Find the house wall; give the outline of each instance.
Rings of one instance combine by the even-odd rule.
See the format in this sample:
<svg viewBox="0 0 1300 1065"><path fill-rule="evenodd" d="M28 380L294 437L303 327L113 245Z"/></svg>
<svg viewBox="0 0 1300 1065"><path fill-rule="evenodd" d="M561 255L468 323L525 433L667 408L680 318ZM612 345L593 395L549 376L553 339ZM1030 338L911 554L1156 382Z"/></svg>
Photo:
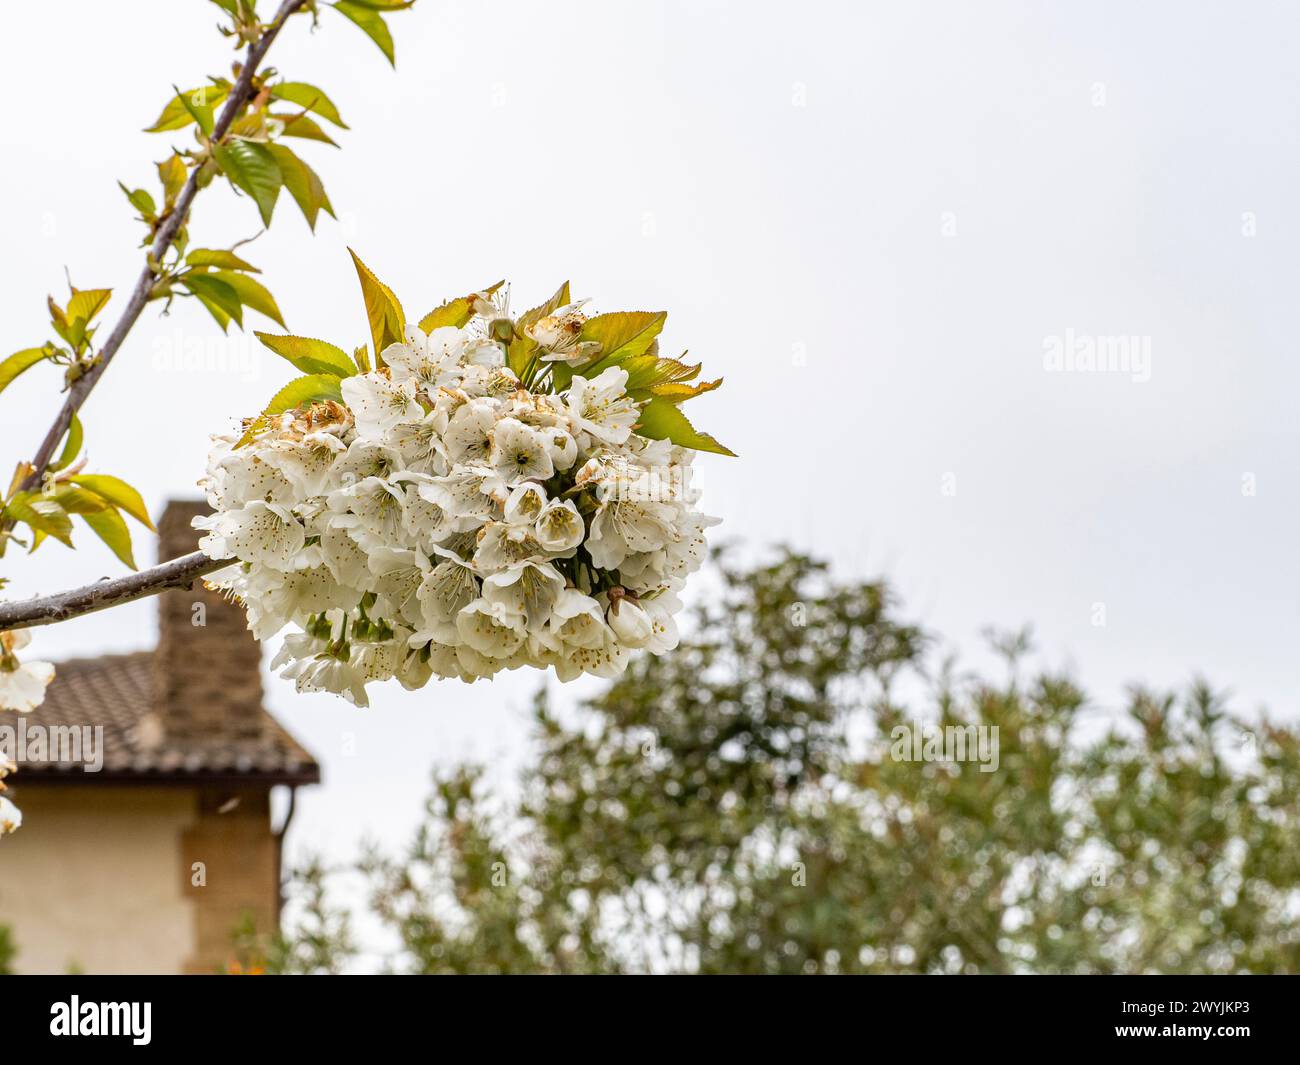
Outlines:
<svg viewBox="0 0 1300 1065"><path fill-rule="evenodd" d="M0 923L10 925L18 952L14 965L18 973L152 973L215 972L232 957L232 932L244 913L250 913L261 932L274 929L278 905L278 856L269 821L269 796L265 788L238 791L168 788L37 786L14 787L25 817L22 829L0 842Z"/></svg>

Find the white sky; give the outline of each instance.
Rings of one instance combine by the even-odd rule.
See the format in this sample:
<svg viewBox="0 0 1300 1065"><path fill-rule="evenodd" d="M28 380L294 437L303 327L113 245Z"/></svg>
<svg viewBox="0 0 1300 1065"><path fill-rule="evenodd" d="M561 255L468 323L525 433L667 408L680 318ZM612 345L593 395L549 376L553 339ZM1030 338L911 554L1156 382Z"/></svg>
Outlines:
<svg viewBox="0 0 1300 1065"><path fill-rule="evenodd" d="M980 662L979 629L1034 622L1046 662L1073 666L1102 706L1115 705L1130 680L1178 686L1198 670L1237 693L1238 706L1297 717L1297 334L1297 15L1284 5L980 3L422 2L392 19L399 55L395 74L356 29L328 10L315 37L298 24L275 47L273 63L291 77L323 85L350 124L341 151L306 145L343 221L323 219L314 240L286 196L272 232L244 252L263 269L293 331L356 345L366 332L346 245L351 243L417 316L445 298L508 276L520 307L541 301L566 277L600 309L668 308L667 348L687 349L727 386L692 404L691 416L742 456L700 459L698 481L723 533L761 545L785 540L833 559L842 577L889 576L912 614ZM0 294L9 351L46 337L45 294L63 294L65 264L81 287L117 286L116 310L137 271L139 230L114 181L154 186L152 162L187 137L142 134L171 92L225 71L231 54L212 29L218 11L200 0L46 1L6 12L9 48L0 71L0 202L6 203ZM323 761L326 785L303 793L293 843L346 854L362 834L400 840L418 816L430 765L475 755L506 775L520 758L535 676L516 673L488 685L381 691L368 712L268 680L269 705ZM83 415L94 467L137 483L155 513L201 475L208 433L256 410L294 371L238 338L245 369L167 370L175 346L220 335L202 310L178 305L166 320L149 308ZM1065 333L1149 337L1152 375L1044 373L1044 342ZM54 658L147 646L154 638L150 603L42 631L35 649ZM121 570L85 532L75 555L52 543L33 558L0 561L15 596L51 590ZM4 462L31 454L56 406L54 375L34 372L0 398ZM201 197L191 230L197 245L223 244L257 231L253 205L218 187Z"/></svg>

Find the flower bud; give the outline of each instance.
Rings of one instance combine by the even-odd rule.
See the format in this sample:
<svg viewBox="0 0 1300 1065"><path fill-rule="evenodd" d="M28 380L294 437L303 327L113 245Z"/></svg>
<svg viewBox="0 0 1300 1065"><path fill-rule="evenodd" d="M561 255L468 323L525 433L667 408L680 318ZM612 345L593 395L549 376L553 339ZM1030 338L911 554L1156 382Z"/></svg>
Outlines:
<svg viewBox="0 0 1300 1065"><path fill-rule="evenodd" d="M607 615L607 621L620 643L627 648L639 648L645 646L653 636L653 625L647 612L637 603L627 598L614 599Z"/></svg>

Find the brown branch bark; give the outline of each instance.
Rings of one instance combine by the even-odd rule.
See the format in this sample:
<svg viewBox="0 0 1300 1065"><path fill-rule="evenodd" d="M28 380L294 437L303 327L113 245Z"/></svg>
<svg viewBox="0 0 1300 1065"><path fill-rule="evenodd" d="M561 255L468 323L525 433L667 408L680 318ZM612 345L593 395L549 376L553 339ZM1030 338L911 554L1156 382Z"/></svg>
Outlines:
<svg viewBox="0 0 1300 1065"><path fill-rule="evenodd" d="M140 274L124 309L91 367L70 386L61 408L32 460L33 470L21 485L22 490L33 491L41 485L44 473L67 431L73 417L79 410L117 353L148 301L155 279L152 268L147 262ZM249 45L240 74L214 126L211 141L220 141L252 96L252 82L258 67L289 16L304 6L308 0L285 0L258 40ZM172 212L160 226L150 251L153 261L160 261L172 244L185 221L198 190L198 167L191 171Z"/></svg>
<svg viewBox="0 0 1300 1065"><path fill-rule="evenodd" d="M123 577L102 580L82 587L43 597L0 603L0 631L12 630L56 623L156 594L171 588L190 588L198 578L230 564L232 560L213 560L201 552L196 552Z"/></svg>

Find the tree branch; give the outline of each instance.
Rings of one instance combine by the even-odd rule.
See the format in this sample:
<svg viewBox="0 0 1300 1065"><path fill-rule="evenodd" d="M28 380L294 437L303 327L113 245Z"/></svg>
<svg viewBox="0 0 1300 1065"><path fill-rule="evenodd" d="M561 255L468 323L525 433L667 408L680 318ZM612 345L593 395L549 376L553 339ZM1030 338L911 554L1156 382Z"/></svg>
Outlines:
<svg viewBox="0 0 1300 1065"><path fill-rule="evenodd" d="M155 279L151 265L147 262L140 274L126 306L92 365L70 386L62 406L32 461L33 470L22 483L21 490L34 491L40 487L44 473L77 413L120 348L148 301ZM252 83L257 69L288 17L304 6L308 0L284 0L275 16L257 40L250 44L239 76L214 126L210 141L219 142L252 96ZM171 246L184 222L198 190L198 168L194 167L191 171L172 211L160 225L150 252L151 261L159 262Z"/></svg>
<svg viewBox="0 0 1300 1065"><path fill-rule="evenodd" d="M201 552L196 552L120 578L104 579L82 587L48 596L19 601L0 603L0 632L56 623L156 594L168 589L178 588L189 589L198 578L230 564L233 560L213 560Z"/></svg>

